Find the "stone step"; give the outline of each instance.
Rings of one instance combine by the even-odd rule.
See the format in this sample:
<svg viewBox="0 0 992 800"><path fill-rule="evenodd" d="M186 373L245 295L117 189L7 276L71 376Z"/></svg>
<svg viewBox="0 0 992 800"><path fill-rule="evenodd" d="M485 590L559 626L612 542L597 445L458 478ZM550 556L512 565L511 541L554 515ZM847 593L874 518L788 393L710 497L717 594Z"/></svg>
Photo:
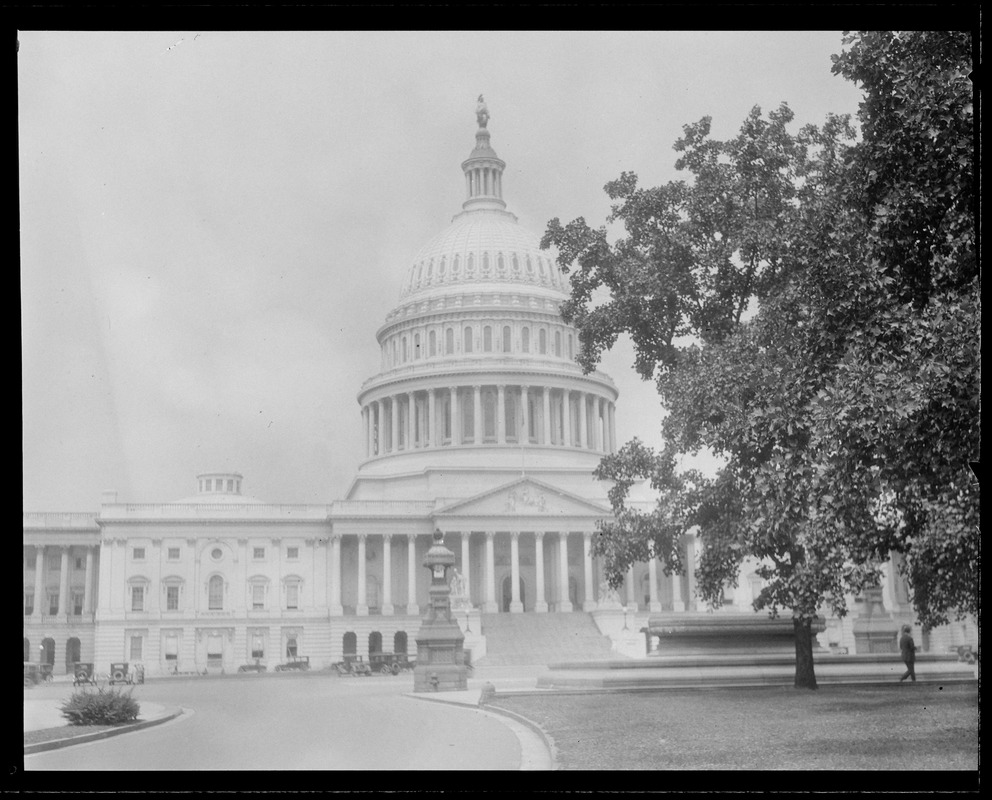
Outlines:
<svg viewBox="0 0 992 800"><path fill-rule="evenodd" d="M487 666L540 665L551 661L568 659L599 660L614 657L609 639L600 634L589 614L581 612L566 613L482 614L481 619L483 633L486 637L487 655L477 663Z"/></svg>

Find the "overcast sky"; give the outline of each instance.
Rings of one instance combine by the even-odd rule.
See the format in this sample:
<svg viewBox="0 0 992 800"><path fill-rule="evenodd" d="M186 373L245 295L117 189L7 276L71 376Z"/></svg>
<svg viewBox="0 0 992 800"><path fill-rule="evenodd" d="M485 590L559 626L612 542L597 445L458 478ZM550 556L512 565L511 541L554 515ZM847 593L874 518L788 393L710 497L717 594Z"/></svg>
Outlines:
<svg viewBox="0 0 992 800"><path fill-rule="evenodd" d="M648 186L676 178L672 146L685 124L711 114L714 137L732 136L753 104L769 109L787 100L800 124L822 122L828 112L856 113L858 88L830 73L830 54L840 51L840 33L489 32L20 32L18 36L24 509L95 511L106 488L130 503L168 501L194 494L196 472L221 468L243 472L245 492L273 503L327 503L343 496L364 454L358 388L380 365L375 332L398 299L400 283L415 253L461 209L465 183L459 166L474 146L476 96L486 95L493 147L506 163L503 198L537 238L551 217L601 224L609 211L603 184L630 169ZM660 445L660 409L653 385L636 378L630 348L620 345L602 364L619 386L617 437Z"/></svg>

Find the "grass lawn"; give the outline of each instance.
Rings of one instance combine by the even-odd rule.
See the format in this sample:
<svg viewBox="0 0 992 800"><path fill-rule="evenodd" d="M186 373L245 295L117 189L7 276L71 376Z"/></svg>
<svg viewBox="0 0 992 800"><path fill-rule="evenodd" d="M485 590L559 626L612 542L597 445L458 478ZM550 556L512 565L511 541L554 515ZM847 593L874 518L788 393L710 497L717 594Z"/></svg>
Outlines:
<svg viewBox="0 0 992 800"><path fill-rule="evenodd" d="M561 770L978 770L979 733L977 685L918 684L888 686L825 686L814 692L783 688L722 688L626 693L506 697L495 696L494 705L516 712L539 724L552 738Z"/></svg>
<svg viewBox="0 0 992 800"><path fill-rule="evenodd" d="M24 731L24 746L60 739L70 738L120 727L120 725L66 725L60 727L28 731Z"/></svg>

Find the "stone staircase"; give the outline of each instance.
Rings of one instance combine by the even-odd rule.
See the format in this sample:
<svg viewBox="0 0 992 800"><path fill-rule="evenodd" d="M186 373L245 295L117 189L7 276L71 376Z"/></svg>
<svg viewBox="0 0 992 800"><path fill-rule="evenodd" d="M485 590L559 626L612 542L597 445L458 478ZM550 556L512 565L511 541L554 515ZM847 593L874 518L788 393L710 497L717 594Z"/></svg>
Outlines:
<svg viewBox="0 0 992 800"><path fill-rule="evenodd" d="M590 615L582 612L540 614L534 613L513 614L509 613L481 614L482 631L486 638L486 656L477 661L480 666L544 665L561 661L604 661L618 658L612 650L609 638L601 634Z"/></svg>

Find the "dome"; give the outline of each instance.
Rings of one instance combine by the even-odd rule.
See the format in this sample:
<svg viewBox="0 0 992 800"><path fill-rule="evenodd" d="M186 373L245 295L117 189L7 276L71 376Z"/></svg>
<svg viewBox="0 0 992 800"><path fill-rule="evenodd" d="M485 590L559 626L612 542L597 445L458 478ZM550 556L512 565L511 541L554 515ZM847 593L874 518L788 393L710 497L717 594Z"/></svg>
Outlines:
<svg viewBox="0 0 992 800"><path fill-rule="evenodd" d="M401 291L401 299L429 291L451 287L474 290L483 284L517 284L541 287L565 296L565 279L548 253L540 249L538 237L518 223L512 213L495 209L475 209L459 213L449 226L426 244L415 257Z"/></svg>

